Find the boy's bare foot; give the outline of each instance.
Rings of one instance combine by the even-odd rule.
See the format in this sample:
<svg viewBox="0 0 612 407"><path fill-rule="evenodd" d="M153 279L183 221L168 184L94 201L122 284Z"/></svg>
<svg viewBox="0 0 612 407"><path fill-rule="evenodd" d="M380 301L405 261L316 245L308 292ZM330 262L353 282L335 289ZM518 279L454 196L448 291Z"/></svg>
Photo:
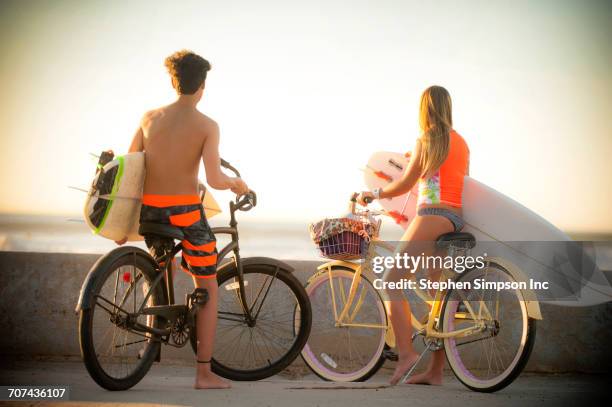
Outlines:
<svg viewBox="0 0 612 407"><path fill-rule="evenodd" d="M442 372L433 372L429 370L428 371L415 375L409 378L409 380L405 383L409 384L413 384L436 385L442 385Z"/></svg>
<svg viewBox="0 0 612 407"><path fill-rule="evenodd" d="M416 362L419 356L416 352L411 354L404 357L400 357L398 361L394 372L390 380L390 385L396 385L402 378L413 366Z"/></svg>
<svg viewBox="0 0 612 407"><path fill-rule="evenodd" d="M210 371L205 372L201 372L196 375L196 381L194 385L194 389L226 389L231 388L231 383L222 379L218 376Z"/></svg>

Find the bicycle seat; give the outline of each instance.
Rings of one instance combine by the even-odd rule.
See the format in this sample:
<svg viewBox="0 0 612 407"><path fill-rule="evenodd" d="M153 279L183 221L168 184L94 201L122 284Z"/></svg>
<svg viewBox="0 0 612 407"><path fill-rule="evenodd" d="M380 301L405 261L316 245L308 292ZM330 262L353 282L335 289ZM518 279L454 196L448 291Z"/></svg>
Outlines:
<svg viewBox="0 0 612 407"><path fill-rule="evenodd" d="M445 248L454 243L460 243L462 247L473 248L476 244L474 236L470 233L464 232L451 232L442 235L438 237L436 242L437 246L441 248Z"/></svg>
<svg viewBox="0 0 612 407"><path fill-rule="evenodd" d="M177 227L168 224L148 223L141 223L139 227L139 234L143 236L154 236L179 240L183 240L184 236L183 232Z"/></svg>

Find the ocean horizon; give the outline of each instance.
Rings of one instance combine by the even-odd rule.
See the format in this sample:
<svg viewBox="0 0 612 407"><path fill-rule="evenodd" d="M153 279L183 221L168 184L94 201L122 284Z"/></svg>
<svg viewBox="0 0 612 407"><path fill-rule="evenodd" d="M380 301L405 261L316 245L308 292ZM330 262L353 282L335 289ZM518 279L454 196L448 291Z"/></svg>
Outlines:
<svg viewBox="0 0 612 407"><path fill-rule="evenodd" d="M0 213L0 251L87 253L103 254L118 246L112 241L93 234L80 215L33 215ZM304 260L324 260L319 254L309 235L307 221L281 221L238 219L241 254L245 256L267 256L281 259ZM565 232L576 241L612 241L612 233ZM390 241L399 240L403 231L391 222L385 221L382 230L382 239ZM210 220L211 226L227 226L228 221L225 216L219 216ZM126 243L146 249L143 241ZM226 236L218 236L220 246L227 242Z"/></svg>
<svg viewBox="0 0 612 407"><path fill-rule="evenodd" d="M79 215L28 215L0 214L0 251L62 252L71 253L105 253L118 246L113 241L94 234ZM267 256L281 259L310 260L319 259L316 249L309 236L308 229L308 222L277 222L245 220L238 220L241 254L245 256ZM229 220L220 216L210 220L211 227L227 226ZM125 243L147 249L143 240ZM225 236L218 236L220 246L226 242Z"/></svg>

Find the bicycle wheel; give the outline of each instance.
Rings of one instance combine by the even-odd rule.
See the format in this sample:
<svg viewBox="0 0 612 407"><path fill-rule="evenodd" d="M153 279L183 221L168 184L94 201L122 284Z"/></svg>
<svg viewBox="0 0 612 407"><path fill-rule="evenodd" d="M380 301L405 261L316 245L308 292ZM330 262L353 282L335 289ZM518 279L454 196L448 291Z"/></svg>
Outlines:
<svg viewBox="0 0 612 407"><path fill-rule="evenodd" d="M474 288L478 279L483 287L483 282L504 283L516 282L508 271L496 263L489 262L485 268L472 270L461 275L458 280L470 283L472 288L463 290L449 290L443 303L441 330L447 333L471 326L480 322L484 323L485 329L481 332L461 338L449 338L444 340L444 346L449 364L457 378L466 386L472 390L482 392L495 392L509 385L521 372L528 360L535 341L536 321L528 316L524 297L520 290L500 290L480 288ZM473 311L475 319L469 311L469 306Z"/></svg>
<svg viewBox="0 0 612 407"><path fill-rule="evenodd" d="M212 361L212 370L223 377L238 381L249 381L267 378L280 372L295 360L307 340L311 325L311 310L309 300L301 283L290 272L265 264L250 264L243 267L246 302L257 318L251 325L247 324L239 294L238 270L234 267L220 270L217 278L219 284L218 321ZM197 330L193 330L190 336L193 350L197 353Z"/></svg>
<svg viewBox="0 0 612 407"><path fill-rule="evenodd" d="M349 319L353 326L337 326L335 314L339 316L346 301L355 274L352 269L340 266L333 266L329 272L325 272L313 278L306 287L313 311L313 325L310 337L301 354L305 362L315 374L325 380L342 382L365 381L377 372L384 363L385 336L387 323L387 318L383 301L378 292L367 279L362 277L349 313ZM334 300L336 308L334 312Z"/></svg>
<svg viewBox="0 0 612 407"><path fill-rule="evenodd" d="M160 341L148 335L125 328L127 314L136 312L144 300L144 296L156 275L153 258L138 248L122 247L112 251L99 260L94 267L94 279L91 291L84 294L92 297L92 307L80 311L79 324L79 335L82 358L91 377L102 387L109 390L125 390L137 384L149 370L160 349ZM149 305L160 305L165 303L161 283L152 293L147 303ZM137 317L137 321L145 325L157 327L160 322L155 318L142 315Z"/></svg>

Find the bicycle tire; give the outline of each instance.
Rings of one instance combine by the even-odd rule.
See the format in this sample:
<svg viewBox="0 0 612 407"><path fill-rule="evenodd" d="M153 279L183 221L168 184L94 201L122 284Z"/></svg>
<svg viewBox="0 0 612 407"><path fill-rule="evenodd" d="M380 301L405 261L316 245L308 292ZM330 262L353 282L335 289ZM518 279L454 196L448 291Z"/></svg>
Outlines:
<svg viewBox="0 0 612 407"><path fill-rule="evenodd" d="M458 380L465 386L471 390L477 392L492 393L500 390L511 384L521 373L528 361L535 343L536 333L536 320L526 316L526 332L525 345L522 350L517 362L511 370L505 376L501 381L490 386L485 387L481 386L476 386L468 381L459 373L455 371L455 365L449 357L449 352L446 350L449 339L444 340L446 359ZM446 308L449 303L448 299L454 290L450 289L447 293L441 309L441 331L444 332L446 320ZM487 266L499 269L512 278L511 274L504 268L500 265L494 262L489 262ZM460 275L457 281L464 280L471 270Z"/></svg>
<svg viewBox="0 0 612 407"><path fill-rule="evenodd" d="M161 345L160 341L153 341L148 343L137 369L132 374L120 379L109 376L101 365L96 354L94 343L94 331L93 324L95 312L95 304L87 309L81 309L79 315L79 341L82 358L88 372L94 381L103 388L112 391L126 390L134 386L146 375L160 350ZM156 275L153 259L145 252L136 248L122 247L113 250L101 258L94 267L94 279L91 292L85 292L86 297L95 295L100 291L109 275L118 268L132 263L135 258L137 267L141 271L148 282L152 282ZM162 305L167 303L160 283L151 295L152 305Z"/></svg>
<svg viewBox="0 0 612 407"><path fill-rule="evenodd" d="M345 380L344 379L340 380L338 376L326 375L324 371L316 367L310 356L306 354L307 347L305 346L301 353L301 357L312 372L320 378L326 381L362 382L367 380L377 373L387 360L383 352L391 348L385 343L371 368L362 373ZM354 270L348 267L340 266L331 266L332 271L340 271L354 274ZM309 281L309 283L306 287L306 292L309 293L309 287L314 286L320 277L326 279L326 273L322 273L322 274ZM371 286L376 294L384 310L384 303L378 291L374 288L369 280L362 275L362 280ZM385 323L388 323L388 320L385 312Z"/></svg>
<svg viewBox="0 0 612 407"><path fill-rule="evenodd" d="M211 366L213 372L227 379L237 381L254 381L264 379L279 373L295 360L299 355L309 336L312 319L310 303L303 286L298 279L289 272L271 265L263 264L250 264L243 267L244 276L257 273L270 276L277 272L276 277L287 286L296 298L299 305L301 325L293 344L286 354L274 362L263 368L244 370L230 367L223 364L216 359L213 351ZM219 288L231 278L238 278L238 272L235 267L220 269L217 278ZM193 329L190 335L190 340L193 351L197 354L197 329Z"/></svg>

